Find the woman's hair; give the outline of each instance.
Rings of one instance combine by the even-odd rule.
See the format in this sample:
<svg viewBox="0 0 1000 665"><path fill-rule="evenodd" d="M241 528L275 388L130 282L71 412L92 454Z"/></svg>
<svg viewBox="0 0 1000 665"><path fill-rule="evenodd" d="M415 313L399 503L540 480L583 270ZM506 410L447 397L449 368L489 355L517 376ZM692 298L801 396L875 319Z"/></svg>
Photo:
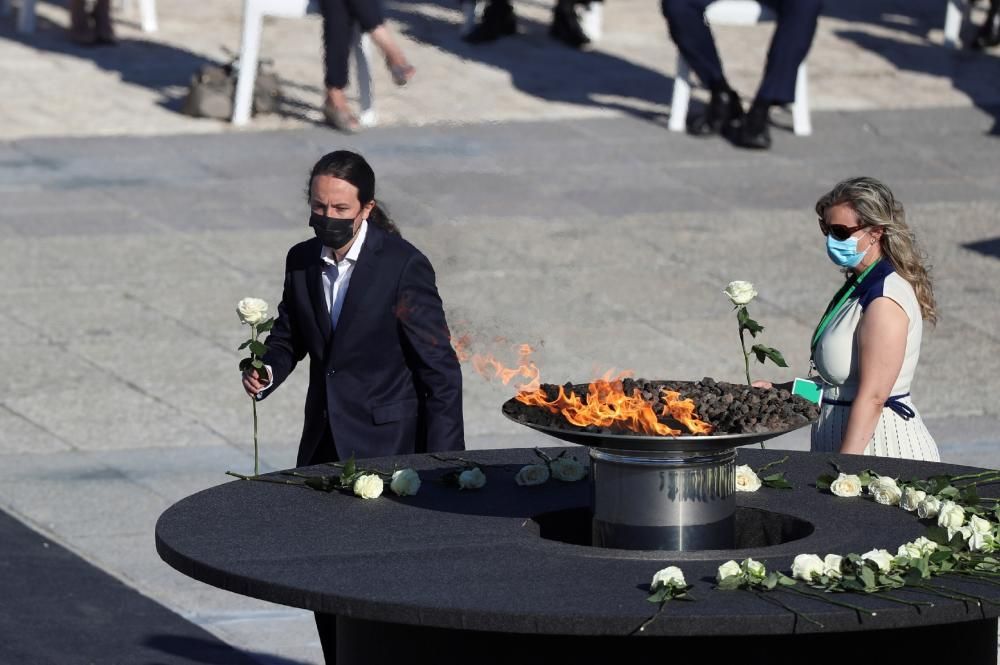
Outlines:
<svg viewBox="0 0 1000 665"><path fill-rule="evenodd" d="M375 200L375 176L371 167L361 155L347 150L339 150L324 155L313 167L310 173L306 191L307 200L311 195L311 187L315 177L321 175L331 176L345 181L358 188L358 197L362 206L374 201L375 205L369 214L368 221L389 233L400 235L399 229L388 215L382 204Z"/></svg>
<svg viewBox="0 0 1000 665"><path fill-rule="evenodd" d="M818 200L815 209L821 219L825 219L826 212L835 205L846 203L853 209L860 225L867 227L880 227L884 230L880 242L881 253L891 262L897 273L913 286L920 308L922 318L932 323L937 321L936 307L929 270L925 263L926 255L917 244L911 228L906 224L904 208L886 185L871 177L855 177L840 182Z"/></svg>

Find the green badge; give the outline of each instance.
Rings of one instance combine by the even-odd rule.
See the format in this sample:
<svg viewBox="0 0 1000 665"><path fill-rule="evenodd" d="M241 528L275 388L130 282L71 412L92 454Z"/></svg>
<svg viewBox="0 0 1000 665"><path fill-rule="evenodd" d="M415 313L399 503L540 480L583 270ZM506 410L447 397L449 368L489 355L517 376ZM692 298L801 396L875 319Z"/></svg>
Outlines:
<svg viewBox="0 0 1000 665"><path fill-rule="evenodd" d="M820 404L822 397L823 390L819 382L811 379L796 378L793 383L792 394L800 396L815 404Z"/></svg>

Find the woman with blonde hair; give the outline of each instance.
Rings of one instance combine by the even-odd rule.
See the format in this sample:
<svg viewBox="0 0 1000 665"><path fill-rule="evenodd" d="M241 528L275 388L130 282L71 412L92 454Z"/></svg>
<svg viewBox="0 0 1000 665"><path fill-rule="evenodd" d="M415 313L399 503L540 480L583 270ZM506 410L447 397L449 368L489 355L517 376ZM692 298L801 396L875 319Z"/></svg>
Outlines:
<svg viewBox="0 0 1000 665"><path fill-rule="evenodd" d="M935 324L937 317L931 281L922 254L906 221L903 207L885 184L868 177L856 177L840 182L818 200L815 207L830 259L846 271L847 281L832 298L811 339L813 375L822 390L820 419L812 426L811 450L935 461L940 460L938 449L910 399L910 386L918 362L924 319Z"/></svg>

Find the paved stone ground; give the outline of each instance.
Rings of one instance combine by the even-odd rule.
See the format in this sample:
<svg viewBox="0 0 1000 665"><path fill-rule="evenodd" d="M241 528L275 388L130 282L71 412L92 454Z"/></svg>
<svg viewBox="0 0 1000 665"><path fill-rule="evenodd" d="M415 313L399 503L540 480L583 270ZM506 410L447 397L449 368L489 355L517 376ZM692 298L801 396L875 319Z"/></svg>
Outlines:
<svg viewBox="0 0 1000 665"><path fill-rule="evenodd" d="M0 22L0 308L8 315L0 350L0 508L265 663L318 663L319 648L309 614L209 589L167 568L153 551L152 527L160 512L179 498L224 481L225 469L247 470L251 463L249 406L238 385L236 345L245 337L232 308L250 294L278 302L285 247L309 235L302 193L305 173L317 156L335 147L354 147L370 158L380 178L380 191L408 237L433 259L452 325L513 362L518 342L534 343L545 380L586 379L613 367L654 377L739 379L742 369L729 308L719 290L731 279L750 279L762 291L752 313L767 326L766 341L786 352L791 370L756 369L755 375L786 379L806 366L808 336L838 277L826 259L811 209L816 197L839 178L864 172L883 178L895 188L933 261L943 321L926 337L914 395L948 461L998 467L1000 362L1000 141L1000 61L995 54L952 53L936 45L943 6L936 2L839 2L822 24L812 61L815 136L803 140L776 130L774 151L758 155L664 131L673 56L654 6L623 0L608 11L607 40L594 52L577 54L547 43L545 4L522 3L526 35L479 50L454 38L455 8L431 3L392 5L390 13L408 36L421 79L401 91L379 84L385 128L347 139L309 122L319 80L318 21L274 21L266 30L266 48L302 103L296 115L260 118L247 132L174 113L177 86L220 44L238 44L236 7L179 0L161 8L162 33L147 42L124 26L121 49L84 52L66 45L57 29L65 11L43 3L41 31L24 41ZM534 445L543 441L502 419L498 406L513 391L467 372L465 397L469 445L478 447ZM306 378L301 371L260 408L265 466L279 469L293 464ZM719 35L735 82L750 92L767 31L733 30ZM774 441L775 446L802 449L807 443L802 432Z"/></svg>

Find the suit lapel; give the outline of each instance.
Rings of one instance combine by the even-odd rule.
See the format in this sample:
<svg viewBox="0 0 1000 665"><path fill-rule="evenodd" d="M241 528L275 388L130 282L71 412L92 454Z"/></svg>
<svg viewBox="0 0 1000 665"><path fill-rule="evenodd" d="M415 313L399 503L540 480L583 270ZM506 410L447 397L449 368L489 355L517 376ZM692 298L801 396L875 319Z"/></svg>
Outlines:
<svg viewBox="0 0 1000 665"><path fill-rule="evenodd" d="M378 273L377 269L382 247L384 232L373 225L369 223L366 239L352 272L334 337L340 336L342 339L355 317L360 304L365 298L365 294L369 292Z"/></svg>
<svg viewBox="0 0 1000 665"><path fill-rule="evenodd" d="M323 338L324 346L329 344L332 333L331 321L322 279L324 264L320 254L320 250L318 246L314 261L307 266L306 273L307 286L310 300L319 330Z"/></svg>

